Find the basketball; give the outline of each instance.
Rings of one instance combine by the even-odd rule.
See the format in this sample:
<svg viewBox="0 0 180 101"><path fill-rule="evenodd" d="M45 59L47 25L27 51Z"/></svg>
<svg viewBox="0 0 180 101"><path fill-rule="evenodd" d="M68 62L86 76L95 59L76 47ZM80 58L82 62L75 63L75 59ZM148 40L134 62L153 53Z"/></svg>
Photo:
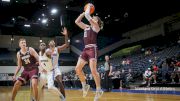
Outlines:
<svg viewBox="0 0 180 101"><path fill-rule="evenodd" d="M94 13L95 9L94 5L92 4L91 3L90 14ZM87 7L88 7L89 3L84 6L84 11L86 11Z"/></svg>

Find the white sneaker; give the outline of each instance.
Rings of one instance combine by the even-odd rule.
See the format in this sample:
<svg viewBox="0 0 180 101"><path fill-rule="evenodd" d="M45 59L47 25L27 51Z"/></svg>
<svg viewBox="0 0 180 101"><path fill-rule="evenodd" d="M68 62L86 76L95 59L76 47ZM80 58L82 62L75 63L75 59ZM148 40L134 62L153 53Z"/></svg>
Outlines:
<svg viewBox="0 0 180 101"><path fill-rule="evenodd" d="M63 95L60 96L60 101L66 101Z"/></svg>
<svg viewBox="0 0 180 101"><path fill-rule="evenodd" d="M99 98L103 95L103 91L101 89L100 91L96 91L96 94L94 98L94 101L98 101Z"/></svg>
<svg viewBox="0 0 180 101"><path fill-rule="evenodd" d="M35 101L36 100L32 97L31 96L31 101Z"/></svg>
<svg viewBox="0 0 180 101"><path fill-rule="evenodd" d="M86 97L90 87L90 85L86 84L83 89L83 97Z"/></svg>

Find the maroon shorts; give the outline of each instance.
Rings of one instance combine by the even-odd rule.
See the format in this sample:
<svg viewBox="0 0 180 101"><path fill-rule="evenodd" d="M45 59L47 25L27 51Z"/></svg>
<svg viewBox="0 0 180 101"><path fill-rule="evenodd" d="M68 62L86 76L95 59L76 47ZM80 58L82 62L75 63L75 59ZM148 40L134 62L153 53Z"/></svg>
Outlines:
<svg viewBox="0 0 180 101"><path fill-rule="evenodd" d="M19 80L23 83L25 84L26 82L33 78L37 79L38 77L38 72L39 72L38 68L36 68L30 71L25 70L22 72L20 77L18 77L18 81Z"/></svg>
<svg viewBox="0 0 180 101"><path fill-rule="evenodd" d="M97 47L91 47L87 48L84 48L81 55L80 54L80 58L81 58L86 61L90 60L91 59L95 59L96 60L98 55L98 51Z"/></svg>

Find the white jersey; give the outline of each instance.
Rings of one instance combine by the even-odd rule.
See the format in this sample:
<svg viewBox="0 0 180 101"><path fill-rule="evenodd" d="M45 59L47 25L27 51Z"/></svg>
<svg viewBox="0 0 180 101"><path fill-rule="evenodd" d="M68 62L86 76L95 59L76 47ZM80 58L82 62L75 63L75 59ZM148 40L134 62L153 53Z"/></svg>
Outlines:
<svg viewBox="0 0 180 101"><path fill-rule="evenodd" d="M51 58L48 58L44 52L43 56L41 52L39 52L39 53L40 66L43 70L44 68L47 72L52 70L53 68L52 62Z"/></svg>
<svg viewBox="0 0 180 101"><path fill-rule="evenodd" d="M151 76L152 74L152 72L147 70L146 70L144 75L147 77Z"/></svg>
<svg viewBox="0 0 180 101"><path fill-rule="evenodd" d="M58 68L58 64L59 66L58 61L59 57L58 48L56 46L54 50L51 54L52 63L54 67L54 68Z"/></svg>

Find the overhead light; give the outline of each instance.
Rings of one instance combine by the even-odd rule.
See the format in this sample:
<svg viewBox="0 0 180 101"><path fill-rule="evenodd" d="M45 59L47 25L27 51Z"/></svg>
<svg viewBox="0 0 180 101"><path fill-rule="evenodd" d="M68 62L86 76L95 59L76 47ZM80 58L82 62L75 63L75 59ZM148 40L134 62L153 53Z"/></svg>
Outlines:
<svg viewBox="0 0 180 101"><path fill-rule="evenodd" d="M31 27L31 25L27 24L25 24L24 27Z"/></svg>
<svg viewBox="0 0 180 101"><path fill-rule="evenodd" d="M57 9L53 8L51 11L51 14L56 14L57 13Z"/></svg>
<svg viewBox="0 0 180 101"><path fill-rule="evenodd" d="M42 19L42 23L45 24L47 23L47 19Z"/></svg>
<svg viewBox="0 0 180 101"><path fill-rule="evenodd" d="M110 17L110 15L107 16Z"/></svg>
<svg viewBox="0 0 180 101"><path fill-rule="evenodd" d="M11 37L11 41L14 41L14 39L15 38Z"/></svg>
<svg viewBox="0 0 180 101"><path fill-rule="evenodd" d="M67 8L68 8L67 4L66 7Z"/></svg>
<svg viewBox="0 0 180 101"><path fill-rule="evenodd" d="M44 7L47 5L43 4Z"/></svg>
<svg viewBox="0 0 180 101"><path fill-rule="evenodd" d="M124 14L124 18L127 18L128 17L128 13L127 12Z"/></svg>
<svg viewBox="0 0 180 101"><path fill-rule="evenodd" d="M42 15L43 16L45 16L44 12Z"/></svg>
<svg viewBox="0 0 180 101"><path fill-rule="evenodd" d="M121 19L118 18L113 21L119 21Z"/></svg>
<svg viewBox="0 0 180 101"><path fill-rule="evenodd" d="M4 2L10 2L10 0L1 0Z"/></svg>
<svg viewBox="0 0 180 101"><path fill-rule="evenodd" d="M78 39L74 41L77 43L80 43L80 40Z"/></svg>
<svg viewBox="0 0 180 101"><path fill-rule="evenodd" d="M13 22L15 19L16 18L12 18Z"/></svg>
<svg viewBox="0 0 180 101"><path fill-rule="evenodd" d="M39 21L42 19L38 18Z"/></svg>
<svg viewBox="0 0 180 101"><path fill-rule="evenodd" d="M41 43L42 41L40 38L39 42Z"/></svg>

